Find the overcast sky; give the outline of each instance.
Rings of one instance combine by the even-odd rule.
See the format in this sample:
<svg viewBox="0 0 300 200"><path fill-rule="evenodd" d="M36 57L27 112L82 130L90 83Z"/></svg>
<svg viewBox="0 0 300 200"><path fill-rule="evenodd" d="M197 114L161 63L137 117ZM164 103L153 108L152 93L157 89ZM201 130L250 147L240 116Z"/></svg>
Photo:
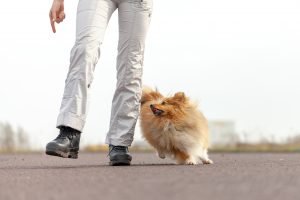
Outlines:
<svg viewBox="0 0 300 200"><path fill-rule="evenodd" d="M252 139L262 136L283 139L300 131L300 0L213 0L209 1L199 0L176 1L172 0L154 0L154 7L151 25L147 40L144 71L144 84L158 87L161 92L167 94L182 90L193 99L198 100L201 109L209 120L234 120L238 133L249 132ZM75 37L75 23L77 0L65 0L66 20L58 26L56 34L51 33L48 16L52 1L25 0L27 1L2 1L0 8L1 35L0 40L1 65L0 70L0 121L23 127L30 133L31 140L35 147L44 147L46 143L54 138L58 133L55 127L69 62L69 56ZM117 12L115 12L110 22L101 51L101 57L96 69L92 92L92 101L87 123L82 138L83 144L92 143L103 143L108 128L110 113L110 107L116 81L115 65L118 34L117 23ZM136 138L141 138L138 128Z"/></svg>

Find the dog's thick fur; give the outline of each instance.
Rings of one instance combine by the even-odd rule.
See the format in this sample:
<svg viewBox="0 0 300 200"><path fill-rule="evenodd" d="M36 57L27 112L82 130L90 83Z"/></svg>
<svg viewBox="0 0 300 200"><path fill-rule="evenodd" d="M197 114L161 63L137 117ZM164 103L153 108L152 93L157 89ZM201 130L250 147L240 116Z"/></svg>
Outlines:
<svg viewBox="0 0 300 200"><path fill-rule="evenodd" d="M198 164L202 161L203 164L209 164L214 163L208 157L207 151L209 143L209 135L207 121L203 115L198 109L196 104L191 102L188 97L187 98L183 92L176 93L173 97L165 97L159 92L147 87L144 87L141 102L141 110L140 121L142 132L144 137L157 151L160 158L164 158L168 156L175 158L178 164Z"/></svg>

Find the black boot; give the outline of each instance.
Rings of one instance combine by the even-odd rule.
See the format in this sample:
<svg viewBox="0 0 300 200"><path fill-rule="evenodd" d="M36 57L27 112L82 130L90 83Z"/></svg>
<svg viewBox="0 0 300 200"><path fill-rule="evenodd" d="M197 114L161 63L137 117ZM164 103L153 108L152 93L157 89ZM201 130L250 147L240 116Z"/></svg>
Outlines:
<svg viewBox="0 0 300 200"><path fill-rule="evenodd" d="M60 126L60 132L56 139L55 139L47 144L46 149L46 154L48 155L57 156L65 158L70 158L77 159L78 157L80 138L81 133L73 128L67 127L62 126L61 128Z"/></svg>
<svg viewBox="0 0 300 200"><path fill-rule="evenodd" d="M128 165L130 165L131 159L132 161L132 156L130 155L128 151L128 147L124 146L119 146L109 145L109 156L110 160L109 164L113 166Z"/></svg>

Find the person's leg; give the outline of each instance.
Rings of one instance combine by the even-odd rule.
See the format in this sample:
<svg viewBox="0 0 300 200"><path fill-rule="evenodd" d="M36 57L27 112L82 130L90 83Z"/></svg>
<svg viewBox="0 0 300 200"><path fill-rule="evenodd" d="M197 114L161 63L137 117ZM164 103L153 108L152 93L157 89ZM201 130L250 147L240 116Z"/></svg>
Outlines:
<svg viewBox="0 0 300 200"><path fill-rule="evenodd" d="M105 31L110 18L116 8L116 4L111 0L80 0L78 6L77 12L76 35L76 42L71 52L70 65L68 74L65 83L65 87L59 115L57 121L57 126L60 130L59 136L55 139L47 144L46 149L46 154L51 155L73 158L77 158L79 148L80 134L85 124L88 108L89 92L92 82L94 69L100 55L100 46L103 40Z"/></svg>
<svg viewBox="0 0 300 200"><path fill-rule="evenodd" d="M81 132L85 124L88 108L89 92L93 78L93 73L97 62L100 56L100 46L103 40L105 31L110 18L116 8L116 4L110 0L80 0L78 5L76 31L76 41L71 53L69 71L65 83L65 87L62 101L59 115L57 121L57 127L64 126L68 126Z"/></svg>
<svg viewBox="0 0 300 200"><path fill-rule="evenodd" d="M115 92L112 103L110 126L106 139L106 143L111 145L126 146L130 146L133 140L135 126L139 115L140 104L142 83L142 74L145 40L149 25L152 11L152 0L123 0L118 4L119 22L119 39L117 65L117 83Z"/></svg>

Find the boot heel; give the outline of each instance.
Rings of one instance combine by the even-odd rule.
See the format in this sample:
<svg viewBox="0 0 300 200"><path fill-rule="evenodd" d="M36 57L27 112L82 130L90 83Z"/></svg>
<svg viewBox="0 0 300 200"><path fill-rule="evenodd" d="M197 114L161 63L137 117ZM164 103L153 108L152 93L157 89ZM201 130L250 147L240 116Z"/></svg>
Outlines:
<svg viewBox="0 0 300 200"><path fill-rule="evenodd" d="M78 152L69 152L68 157L68 158L77 159L78 157Z"/></svg>

